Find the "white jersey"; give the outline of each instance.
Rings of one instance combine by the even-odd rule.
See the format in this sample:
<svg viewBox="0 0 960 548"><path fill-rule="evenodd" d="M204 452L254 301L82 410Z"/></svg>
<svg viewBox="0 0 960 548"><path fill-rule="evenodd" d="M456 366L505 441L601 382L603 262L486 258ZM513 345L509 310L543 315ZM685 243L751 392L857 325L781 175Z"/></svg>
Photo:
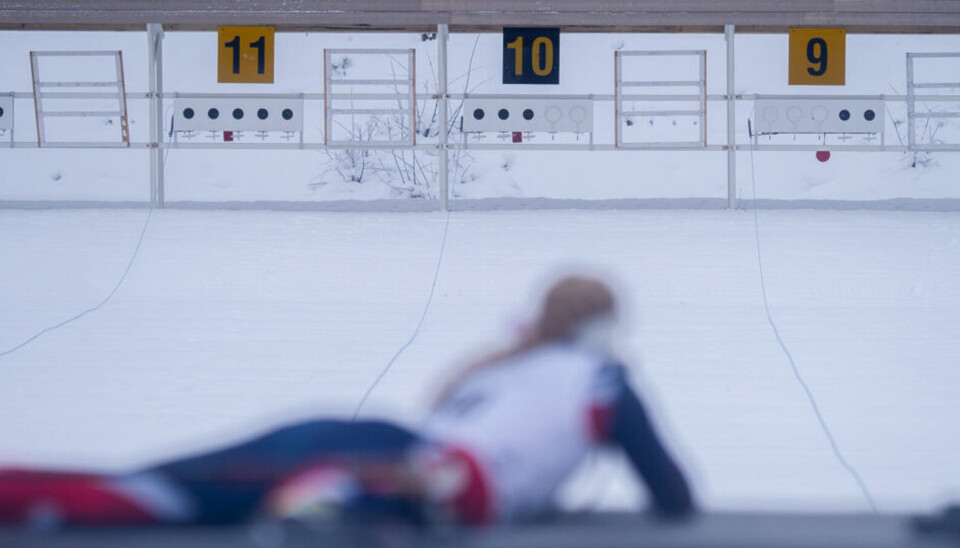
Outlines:
<svg viewBox="0 0 960 548"><path fill-rule="evenodd" d="M591 412L603 391L602 367L610 362L603 356L572 344L557 343L539 347L474 372L463 380L437 410L426 420L422 432L429 439L460 448L472 455L483 471L492 492L494 517L498 520L511 520L551 509L557 487L568 476L596 442Z"/></svg>

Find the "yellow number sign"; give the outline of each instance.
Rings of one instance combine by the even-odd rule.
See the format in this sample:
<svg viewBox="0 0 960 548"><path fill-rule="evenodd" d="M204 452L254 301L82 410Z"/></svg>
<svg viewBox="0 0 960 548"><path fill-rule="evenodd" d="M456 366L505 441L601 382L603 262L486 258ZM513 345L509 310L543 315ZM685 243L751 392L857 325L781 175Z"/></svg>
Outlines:
<svg viewBox="0 0 960 548"><path fill-rule="evenodd" d="M789 29L789 85L845 85L845 45L846 29Z"/></svg>
<svg viewBox="0 0 960 548"><path fill-rule="evenodd" d="M274 83L274 27L218 27L218 83Z"/></svg>

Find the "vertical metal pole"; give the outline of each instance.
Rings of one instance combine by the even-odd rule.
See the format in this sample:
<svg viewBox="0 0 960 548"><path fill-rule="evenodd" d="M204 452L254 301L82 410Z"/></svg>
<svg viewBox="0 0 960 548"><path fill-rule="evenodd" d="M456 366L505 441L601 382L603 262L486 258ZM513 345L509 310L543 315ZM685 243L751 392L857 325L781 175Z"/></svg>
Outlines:
<svg viewBox="0 0 960 548"><path fill-rule="evenodd" d="M38 67L39 59L35 52L31 51L30 56L35 110L37 129L37 139L38 147L42 147L45 142L45 121L43 117L43 99L41 93L39 66Z"/></svg>
<svg viewBox="0 0 960 548"><path fill-rule="evenodd" d="M9 138L9 148L15 148L15 139L14 135L15 129L15 108L14 110L16 96L14 92L10 91L9 95L11 99L10 106L11 106L9 116L10 121Z"/></svg>
<svg viewBox="0 0 960 548"><path fill-rule="evenodd" d="M707 146L707 82L707 53L705 49L699 52L700 62L700 97L699 112L701 133L700 138L701 145L705 147Z"/></svg>
<svg viewBox="0 0 960 548"><path fill-rule="evenodd" d="M418 127L417 126L417 109L416 86L416 49L410 48L408 54L408 68L409 72L407 84L408 84L408 101L410 106L411 126L412 135L411 136L411 141L413 145L417 144ZM414 147L413 152L414 158L416 149ZM416 174L416 170L414 170L414 177Z"/></svg>
<svg viewBox="0 0 960 548"><path fill-rule="evenodd" d="M122 50L116 52L115 58L117 77L118 109L120 113L121 137L126 147L130 147L129 118L129 112L127 106L125 83L124 67L122 55Z"/></svg>
<svg viewBox="0 0 960 548"><path fill-rule="evenodd" d="M735 49L734 45L735 29L734 24L725 25L726 59L727 76L726 81L727 115L727 175L728 197L728 209L733 209L737 207L737 200L736 137L735 58Z"/></svg>
<svg viewBox="0 0 960 548"><path fill-rule="evenodd" d="M614 75L615 77L615 98L614 102L615 112L615 145L618 149L621 145L621 85L622 57L620 51L615 51Z"/></svg>
<svg viewBox="0 0 960 548"><path fill-rule="evenodd" d="M323 91L324 105L323 109L324 113L323 118L323 145L327 146L330 140L331 120L331 99L332 87L330 84L330 77L328 72L328 68L330 64L330 55L326 47L323 52L324 65L323 68Z"/></svg>
<svg viewBox="0 0 960 548"><path fill-rule="evenodd" d="M447 58L448 24L438 24L438 98L440 115L439 120L440 129L439 134L439 186L441 207L443 211L449 211L449 200L448 161L449 157L448 142L448 85Z"/></svg>
<svg viewBox="0 0 960 548"><path fill-rule="evenodd" d="M147 24L148 38L148 61L150 108L150 116L149 120L150 128L150 159L151 187L150 192L151 206L162 208L164 204L164 170L162 142L164 130L163 125L162 72L162 47L163 29L161 24Z"/></svg>
<svg viewBox="0 0 960 548"><path fill-rule="evenodd" d="M914 65L912 53L906 53L907 102L908 138L908 151L915 151L915 100L914 77Z"/></svg>

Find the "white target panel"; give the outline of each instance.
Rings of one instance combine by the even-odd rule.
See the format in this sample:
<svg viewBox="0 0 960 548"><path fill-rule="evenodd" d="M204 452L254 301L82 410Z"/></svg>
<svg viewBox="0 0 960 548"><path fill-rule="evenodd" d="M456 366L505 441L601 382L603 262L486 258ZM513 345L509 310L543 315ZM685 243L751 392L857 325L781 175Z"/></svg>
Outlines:
<svg viewBox="0 0 960 548"><path fill-rule="evenodd" d="M0 96L0 130L5 131L11 131L13 128L14 102L12 97L8 96Z"/></svg>
<svg viewBox="0 0 960 548"><path fill-rule="evenodd" d="M174 102L174 131L232 131L303 132L303 99L251 98L177 98Z"/></svg>
<svg viewBox="0 0 960 548"><path fill-rule="evenodd" d="M882 99L844 98L758 98L755 102L755 115L756 133L761 134L878 134L884 132L884 103Z"/></svg>
<svg viewBox="0 0 960 548"><path fill-rule="evenodd" d="M494 132L533 131L587 133L593 131L593 104L592 100L570 99L510 99L468 98L463 101L463 132Z"/></svg>

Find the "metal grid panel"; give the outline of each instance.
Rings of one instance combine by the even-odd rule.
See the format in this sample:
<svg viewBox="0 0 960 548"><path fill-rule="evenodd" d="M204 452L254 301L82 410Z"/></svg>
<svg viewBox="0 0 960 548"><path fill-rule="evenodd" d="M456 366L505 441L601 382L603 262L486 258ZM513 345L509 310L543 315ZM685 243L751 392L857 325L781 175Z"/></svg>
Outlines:
<svg viewBox="0 0 960 548"><path fill-rule="evenodd" d="M33 90L37 127L38 147L54 146L129 147L130 142L122 51L31 51L30 55ZM121 140L117 142L86 141L77 143L57 141L49 141L46 134L45 119L52 117L118 117L120 121ZM42 57L113 57L115 64L115 79L111 81L45 81L41 79L39 61ZM91 109L69 110L45 110L44 99L68 99L81 100L89 98L83 90L89 88L104 88L113 90L97 94L100 98L116 100L117 105L116 110ZM45 91L48 89L58 90L54 92Z"/></svg>
<svg viewBox="0 0 960 548"><path fill-rule="evenodd" d="M706 74L706 50L664 50L662 51L615 51L615 146L619 148L642 149L648 148L657 149L667 147L707 147L706 120L707 97ZM629 116L661 117L680 116L697 116L700 130L698 141L678 142L671 141L661 142L627 142L623 136L623 126ZM667 56L696 57L698 61L699 73L696 80L624 80L623 75L623 58L640 56ZM626 100L660 102L664 101L693 103L689 109L660 109L628 110L623 106ZM659 90L672 87L698 87L698 94L668 94L626 93L625 90L653 88Z"/></svg>
<svg viewBox="0 0 960 548"><path fill-rule="evenodd" d="M923 145L918 142L916 132L918 119L937 119L960 118L960 112L916 112L917 89L955 89L960 88L960 83L943 81L939 82L916 82L915 75L915 59L937 59L960 58L960 52L927 52L923 53L906 53L907 93L906 97L908 116L908 149L913 150L957 150L958 143L931 144ZM941 94L940 100L955 101L960 99L960 94L954 93Z"/></svg>
<svg viewBox="0 0 960 548"><path fill-rule="evenodd" d="M324 49L324 104L323 137L325 145L359 145L366 146L382 144L416 145L416 51L412 49ZM347 116L364 115L399 115L406 121L406 137L398 140L338 140L330 138L336 116ZM377 78L373 79L335 78L332 69L332 56L339 54L362 55L398 55L406 57L406 78ZM394 100L397 104L397 108L365 108L355 106L357 101L368 101L370 100ZM369 89L392 85L397 92L389 93L362 91L355 93L352 89L357 87ZM336 91L344 86L351 86L350 92Z"/></svg>

